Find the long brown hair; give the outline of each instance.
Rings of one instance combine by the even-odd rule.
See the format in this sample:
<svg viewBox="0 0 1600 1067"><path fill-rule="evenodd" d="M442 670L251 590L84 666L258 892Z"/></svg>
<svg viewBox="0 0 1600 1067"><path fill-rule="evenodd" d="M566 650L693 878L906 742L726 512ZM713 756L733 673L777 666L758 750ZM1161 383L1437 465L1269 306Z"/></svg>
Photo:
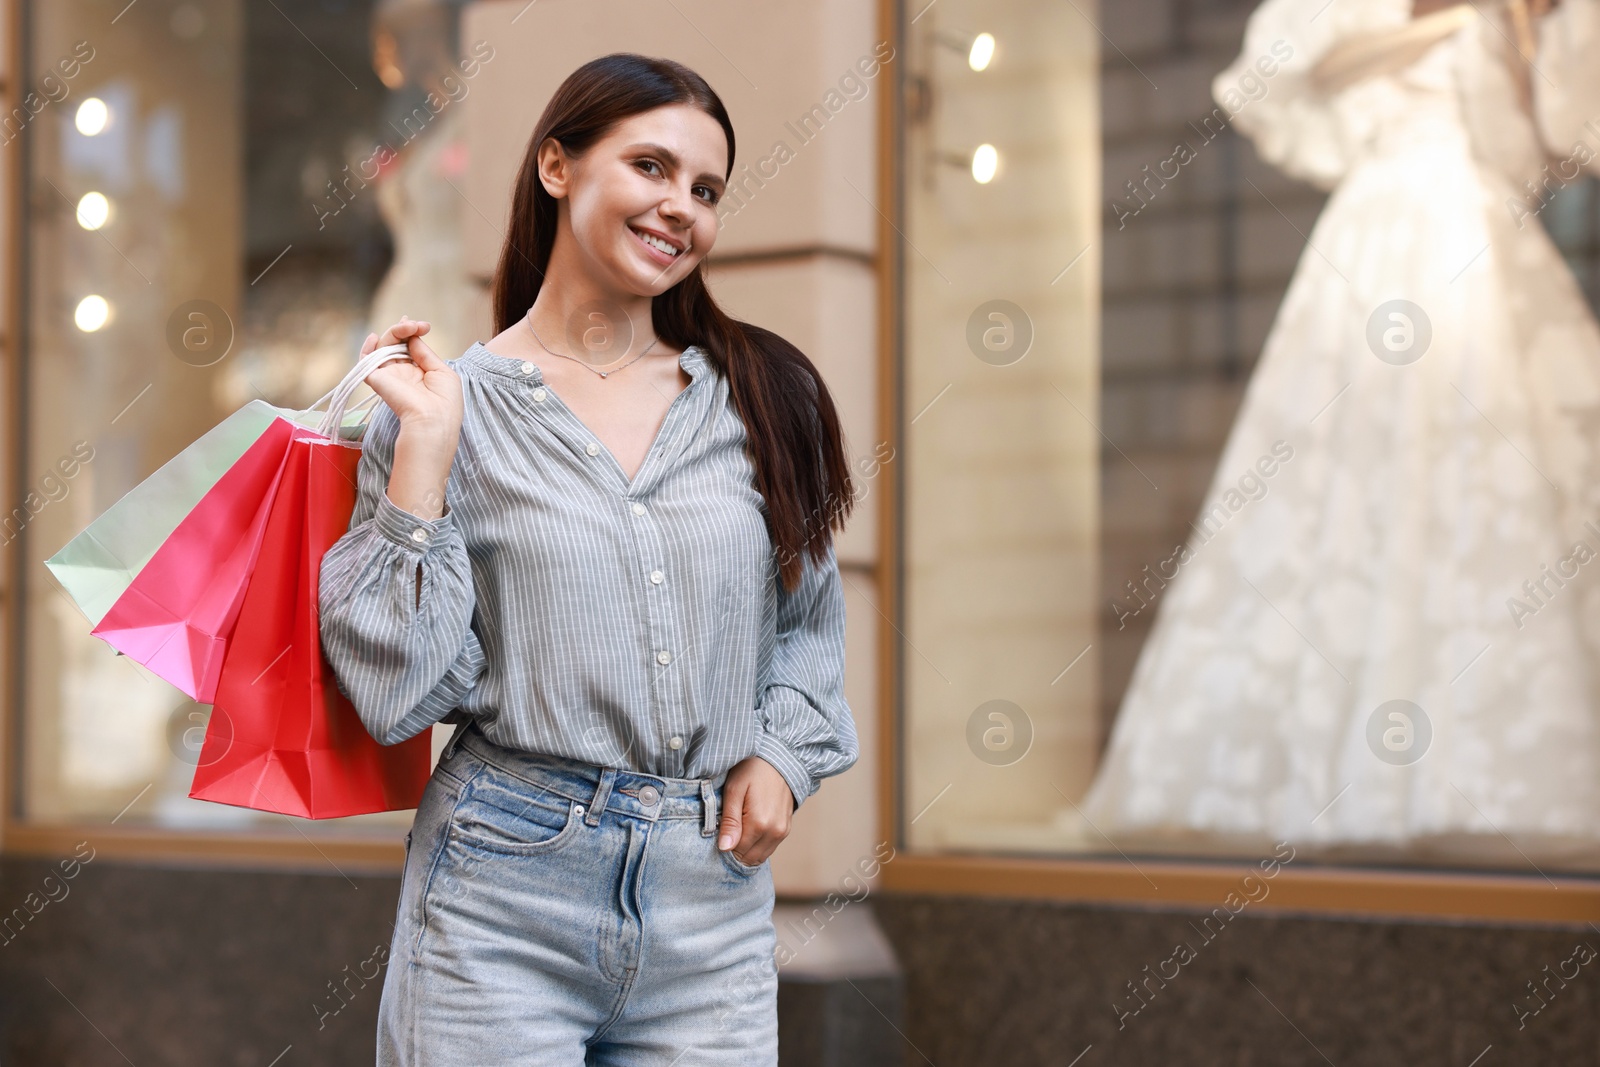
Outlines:
<svg viewBox="0 0 1600 1067"><path fill-rule="evenodd" d="M702 260L684 279L651 301L655 333L677 347L698 344L729 383L731 399L746 428L756 487L766 504L766 519L784 589L792 591L801 579L803 553L819 564L825 559L834 528L841 529L855 499L837 411L817 369L797 347L769 330L731 318L714 301L704 282ZM516 179L508 228L492 284L495 333L506 330L534 304L548 267L557 230L558 204L539 181L537 151L547 138L555 138L569 156L581 156L616 123L641 112L672 104L691 104L717 120L727 137L727 177L732 174L736 138L723 102L698 73L672 60L617 52L593 60L576 69L555 92L534 129Z"/></svg>

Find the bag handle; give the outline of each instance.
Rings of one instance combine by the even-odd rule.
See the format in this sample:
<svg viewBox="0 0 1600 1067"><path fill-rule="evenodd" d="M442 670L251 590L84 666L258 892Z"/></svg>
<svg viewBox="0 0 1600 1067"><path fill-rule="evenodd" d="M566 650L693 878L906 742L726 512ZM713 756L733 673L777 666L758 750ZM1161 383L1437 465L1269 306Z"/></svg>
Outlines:
<svg viewBox="0 0 1600 1067"><path fill-rule="evenodd" d="M335 388L312 404L306 411L314 411L325 402L330 406L316 429L321 435L337 440L350 397L356 388L378 367L391 360L409 358L407 343L379 347L360 359ZM355 411L373 403L379 398L375 394L347 410Z"/></svg>

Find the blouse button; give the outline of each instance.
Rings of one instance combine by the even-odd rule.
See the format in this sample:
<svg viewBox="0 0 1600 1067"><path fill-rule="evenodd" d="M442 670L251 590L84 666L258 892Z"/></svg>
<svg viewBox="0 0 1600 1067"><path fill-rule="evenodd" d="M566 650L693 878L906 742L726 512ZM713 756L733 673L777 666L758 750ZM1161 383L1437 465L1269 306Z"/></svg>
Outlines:
<svg viewBox="0 0 1600 1067"><path fill-rule="evenodd" d="M535 369L535 364L530 361L523 361L520 366L521 372L525 375L532 374Z"/></svg>
<svg viewBox="0 0 1600 1067"><path fill-rule="evenodd" d="M644 515L647 509L641 504L636 502L632 506L633 513L637 515Z"/></svg>
<svg viewBox="0 0 1600 1067"><path fill-rule="evenodd" d="M671 655L669 651L665 650L660 650L657 654L656 658L659 663L664 665L670 663L671 659Z"/></svg>
<svg viewBox="0 0 1600 1067"><path fill-rule="evenodd" d="M535 389L532 395L536 402L544 402L548 393L544 387L540 387Z"/></svg>
<svg viewBox="0 0 1600 1067"><path fill-rule="evenodd" d="M428 536L427 531L423 528L419 527L414 529L411 535L413 540L419 543L425 543Z"/></svg>
<svg viewBox="0 0 1600 1067"><path fill-rule="evenodd" d="M651 582L655 584L660 584L664 579L663 571L655 570L650 573L649 577Z"/></svg>
<svg viewBox="0 0 1600 1067"><path fill-rule="evenodd" d="M680 748L682 744L682 738L675 735L669 739L668 744L669 748L675 750Z"/></svg>
<svg viewBox="0 0 1600 1067"><path fill-rule="evenodd" d="M599 451L598 445L594 442L590 442L586 447L586 451L589 456L596 456Z"/></svg>

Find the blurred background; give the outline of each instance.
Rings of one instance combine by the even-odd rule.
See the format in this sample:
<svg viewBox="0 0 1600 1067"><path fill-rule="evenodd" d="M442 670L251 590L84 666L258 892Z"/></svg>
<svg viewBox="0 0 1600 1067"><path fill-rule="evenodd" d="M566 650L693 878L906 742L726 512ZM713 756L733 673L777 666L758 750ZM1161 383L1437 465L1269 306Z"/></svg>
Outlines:
<svg viewBox="0 0 1600 1067"><path fill-rule="evenodd" d="M794 341L823 371L844 420L860 501L838 548L849 614L847 688L863 756L807 803L775 857L784 1064L1595 1063L1600 850L1600 598L1587 560L1600 554L1600 433L1600 96L1584 61L1600 46L1597 6L1281 0L820 0L804 5L697 0L0 0L0 152L6 695L0 750L0 1060L10 1065L367 1063L410 811L312 822L188 798L210 711L102 642L42 562L187 445L252 399L306 408L353 367L363 337L407 315L432 321L431 347L448 359L492 335L488 296L516 167L548 96L579 63L614 50L670 56L701 72L726 101L740 141L707 278L723 306Z"/></svg>

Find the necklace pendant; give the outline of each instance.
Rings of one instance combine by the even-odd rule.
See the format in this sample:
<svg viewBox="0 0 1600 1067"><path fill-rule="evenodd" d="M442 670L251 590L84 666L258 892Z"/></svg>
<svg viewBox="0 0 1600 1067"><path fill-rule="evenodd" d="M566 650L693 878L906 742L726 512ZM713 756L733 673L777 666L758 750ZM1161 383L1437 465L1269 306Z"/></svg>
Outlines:
<svg viewBox="0 0 1600 1067"><path fill-rule="evenodd" d="M604 378L607 377L608 372L598 372L600 376L600 377Z"/></svg>

